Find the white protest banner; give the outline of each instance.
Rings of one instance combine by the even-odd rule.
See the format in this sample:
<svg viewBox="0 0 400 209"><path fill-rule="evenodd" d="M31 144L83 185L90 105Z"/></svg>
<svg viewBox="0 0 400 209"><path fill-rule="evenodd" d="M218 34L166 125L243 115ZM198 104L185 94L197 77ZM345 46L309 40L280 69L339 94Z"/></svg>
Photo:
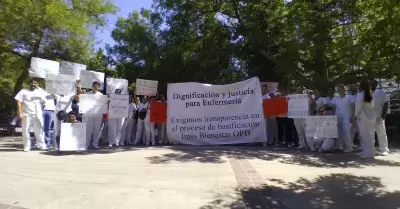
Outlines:
<svg viewBox="0 0 400 209"><path fill-rule="evenodd" d="M268 87L268 92L271 93L276 93L278 91L278 87L279 83L277 82L262 82L260 83L261 87L265 85Z"/></svg>
<svg viewBox="0 0 400 209"><path fill-rule="evenodd" d="M46 78L47 74L59 74L59 70L60 64L59 62L43 59L34 57L32 57L29 72L30 77Z"/></svg>
<svg viewBox="0 0 400 209"><path fill-rule="evenodd" d="M308 116L309 114L309 99L307 94L291 94L293 95L288 95L288 117L291 118L303 118Z"/></svg>
<svg viewBox="0 0 400 209"><path fill-rule="evenodd" d="M111 94L115 93L116 88L117 89L121 89L121 94L128 94L128 80L124 79L108 78L106 78L106 92L107 94Z"/></svg>
<svg viewBox="0 0 400 209"><path fill-rule="evenodd" d="M68 75L72 75L76 77L78 80L80 77L80 75L82 70L86 70L86 65L75 63L64 61L62 61L60 67L60 74Z"/></svg>
<svg viewBox="0 0 400 209"><path fill-rule="evenodd" d="M309 116L305 118L306 122L305 133L306 131L306 137L328 138L338 138L338 120L337 116Z"/></svg>
<svg viewBox="0 0 400 209"><path fill-rule="evenodd" d="M157 91L158 81L148 80L141 79L137 79L136 82L136 95L154 96L158 95L157 94Z"/></svg>
<svg viewBox="0 0 400 209"><path fill-rule="evenodd" d="M80 76L80 84L82 88L92 88L93 81L98 81L100 84L100 89L103 89L104 87L104 78L105 74L101 72L90 71L86 70L82 70Z"/></svg>
<svg viewBox="0 0 400 209"><path fill-rule="evenodd" d="M62 123L61 125L60 140L60 151L79 151L86 150L86 124L84 123Z"/></svg>
<svg viewBox="0 0 400 209"><path fill-rule="evenodd" d="M265 141L266 133L265 123L262 106L262 101L260 84L258 77L232 84L222 85L215 85L196 83L182 83L168 84L167 131L170 142L183 144L202 145L229 144L244 143L261 142Z"/></svg>
<svg viewBox="0 0 400 209"><path fill-rule="evenodd" d="M50 94L67 95L75 94L76 90L75 77L71 75L64 75L60 74L58 75L48 74L46 80L46 92Z"/></svg>
<svg viewBox="0 0 400 209"><path fill-rule="evenodd" d="M109 118L127 118L129 114L129 95L110 94L110 101L108 115Z"/></svg>
<svg viewBox="0 0 400 209"><path fill-rule="evenodd" d="M100 116L107 113L107 106L108 96L106 95L83 94L82 94L78 96L80 100L79 105L79 112L85 115L89 115Z"/></svg>

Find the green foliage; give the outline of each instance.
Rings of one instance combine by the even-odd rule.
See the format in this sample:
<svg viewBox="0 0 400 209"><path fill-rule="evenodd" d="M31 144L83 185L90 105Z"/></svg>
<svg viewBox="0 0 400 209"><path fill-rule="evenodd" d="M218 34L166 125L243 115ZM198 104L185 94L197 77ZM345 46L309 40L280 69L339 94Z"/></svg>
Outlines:
<svg viewBox="0 0 400 209"><path fill-rule="evenodd" d="M116 7L108 0L73 0L69 1L57 0L48 0L44 1L30 0L0 0L0 54L4 53L11 54L20 58L20 66L13 68L19 75L15 83L13 90L14 94L19 91L28 75L28 70L30 58L34 56L54 60L62 60L71 61L79 63L87 63L91 56L91 44L93 40L92 33L95 28L105 24L105 14L116 13Z"/></svg>
<svg viewBox="0 0 400 209"><path fill-rule="evenodd" d="M215 83L226 83L242 79L246 76L258 76L265 81L278 81L284 85L301 85L311 88L325 88L329 85L347 84L364 79L369 79L378 77L389 78L399 74L400 46L399 33L400 10L398 0L296 0L288 1L282 0L242 1L238 0L226 1L205 0L201 1L167 0L154 0L154 11L145 10L135 11L126 19L120 19L112 36L118 44L109 50L116 58L118 71L131 80L140 77L159 80L163 83L171 82L192 81Z"/></svg>

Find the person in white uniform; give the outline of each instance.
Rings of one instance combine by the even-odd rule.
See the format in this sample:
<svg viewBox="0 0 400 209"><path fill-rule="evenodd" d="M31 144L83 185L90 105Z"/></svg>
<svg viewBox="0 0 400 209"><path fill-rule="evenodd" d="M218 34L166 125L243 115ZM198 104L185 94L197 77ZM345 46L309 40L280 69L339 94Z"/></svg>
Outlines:
<svg viewBox="0 0 400 209"><path fill-rule="evenodd" d="M335 142L335 139L329 138L310 137L309 137L306 138L307 142L307 143L311 151L316 152L316 151L321 152L328 152L332 150ZM328 114L326 110L325 111L325 106L320 106L316 113L319 115L326 115Z"/></svg>
<svg viewBox="0 0 400 209"><path fill-rule="evenodd" d="M379 151L380 151L382 155L388 155L389 152L387 136L385 125L385 120L388 108L388 105L389 99L386 93L382 90L377 88L378 84L379 83L375 80L371 82L371 85L373 93L373 98L375 107L376 115L376 119L374 128L377 135L378 140L379 144Z"/></svg>
<svg viewBox="0 0 400 209"><path fill-rule="evenodd" d="M128 145L132 145L135 140L131 137L136 135L137 119L137 106L135 100L135 96L134 96L130 98L129 112L128 119L127 117L124 121L123 128L122 139L125 139L125 143Z"/></svg>
<svg viewBox="0 0 400 209"><path fill-rule="evenodd" d="M165 144L165 145L169 144L169 139L168 141L166 126L166 122L160 124L160 142L161 144ZM164 102L167 103L166 98L164 94L161 94L160 97L160 102Z"/></svg>
<svg viewBox="0 0 400 209"><path fill-rule="evenodd" d="M349 85L349 94L352 104L351 108L352 112L352 116L356 116L354 115L355 111L355 104L357 95L358 93L359 87L360 86L356 83ZM353 121L351 121L350 133L350 137L354 148L354 143L355 133L358 132L359 132L358 129L357 121L355 120Z"/></svg>
<svg viewBox="0 0 400 209"><path fill-rule="evenodd" d="M335 96L332 101L332 102L335 106L335 114L338 118L338 133L339 137L335 144L335 149L340 149L340 147L342 147L344 152L351 152L352 150L353 145L350 136L350 121L352 117L352 110L351 108L352 104L352 100L351 96L345 94L345 89L343 85L339 85L338 89L339 95L340 96Z"/></svg>
<svg viewBox="0 0 400 209"><path fill-rule="evenodd" d="M125 118L112 118L108 117L108 139L109 147L112 147L112 145L119 146L124 146L125 142L125 138L123 136L123 132L127 131L126 130L123 125L125 120ZM116 89L115 92L115 94L120 94L122 93L121 89Z"/></svg>
<svg viewBox="0 0 400 209"><path fill-rule="evenodd" d="M146 143L149 138L150 138L149 133L144 130L145 123L145 119L147 116L149 108L150 107L148 102L147 100L147 96L143 96L141 103L140 101L137 107L138 111L138 115L137 126L136 135L134 143L134 145L138 144L141 140L144 143ZM142 138L143 135L143 140Z"/></svg>
<svg viewBox="0 0 400 209"><path fill-rule="evenodd" d="M98 149L100 147L98 146L100 135L102 119L102 115L96 116L87 116L83 115L83 123L86 123L86 130L87 128L86 137L86 144L87 148L89 148L91 144L90 143L93 136L92 148ZM92 90L85 94L103 95L99 90L100 86L100 82L96 81L95 80L92 84Z"/></svg>
<svg viewBox="0 0 400 209"><path fill-rule="evenodd" d="M150 101L148 104L148 108L146 116L144 122L144 124L145 134L146 132L149 137L146 137L146 145L148 145L151 143L154 147L155 143L155 132L156 134L155 127L155 123L152 123L150 120L150 114L151 116L150 109L150 102L152 101L156 101L155 97L153 95L150 99Z"/></svg>
<svg viewBox="0 0 400 209"><path fill-rule="evenodd" d="M374 127L376 119L376 113L372 94L370 86L368 82L364 81L360 83L360 92L357 96L355 106L355 117L352 118L357 120L359 129L360 139L362 142L362 151L359 155L363 158L374 158L375 155L374 150Z"/></svg>
<svg viewBox="0 0 400 209"><path fill-rule="evenodd" d="M45 99L45 106L43 109L43 122L44 140L45 142L47 147L50 147L54 145L52 138L52 132L51 127L54 121L56 101L56 97L48 93L43 89L42 88L38 88L38 89L43 95Z"/></svg>
<svg viewBox="0 0 400 209"><path fill-rule="evenodd" d="M29 89L23 89L14 97L17 102L17 112L19 120L21 121L24 150L25 152L29 152L31 148L31 143L30 139L29 130L32 125L33 131L38 145L41 150L46 150L47 147L44 141L43 127L42 118L43 120L42 109L45 104L45 99L41 91L38 90L38 79L33 78L30 83Z"/></svg>
<svg viewBox="0 0 400 209"><path fill-rule="evenodd" d="M302 149L306 147L307 146L306 142L305 131L305 118L294 118L294 123L296 130L299 142L298 140L298 143L300 145L296 148L301 149ZM296 90L296 94L303 94L304 92L304 91L303 87L297 87ZM309 102L310 104L310 101Z"/></svg>
<svg viewBox="0 0 400 209"><path fill-rule="evenodd" d="M266 116L264 117L265 121L266 137L264 143L263 141L263 146L267 146L268 140L269 131L268 128L268 116ZM270 99L268 92L268 87L267 85L263 85L262 88L262 98L263 100Z"/></svg>

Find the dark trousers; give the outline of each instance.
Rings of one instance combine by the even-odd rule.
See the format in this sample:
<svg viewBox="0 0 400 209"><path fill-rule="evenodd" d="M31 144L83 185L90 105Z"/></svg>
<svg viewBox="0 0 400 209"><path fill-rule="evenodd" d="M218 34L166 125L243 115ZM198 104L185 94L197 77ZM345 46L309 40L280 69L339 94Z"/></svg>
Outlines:
<svg viewBox="0 0 400 209"><path fill-rule="evenodd" d="M286 145L296 144L298 140L296 140L297 133L295 128L294 121L292 118L281 117L277 117L278 133L279 139L279 143L288 144Z"/></svg>

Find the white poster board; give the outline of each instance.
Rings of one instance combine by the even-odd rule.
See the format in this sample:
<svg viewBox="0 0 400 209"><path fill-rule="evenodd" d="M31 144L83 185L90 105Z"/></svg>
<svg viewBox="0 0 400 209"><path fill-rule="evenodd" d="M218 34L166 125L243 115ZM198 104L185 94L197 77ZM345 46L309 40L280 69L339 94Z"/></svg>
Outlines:
<svg viewBox="0 0 400 209"><path fill-rule="evenodd" d="M265 84L268 88L268 93L276 93L278 91L278 87L279 83L277 82L261 82L260 84L262 88Z"/></svg>
<svg viewBox="0 0 400 209"><path fill-rule="evenodd" d="M128 94L128 80L124 79L110 78L106 78L106 92L107 94L111 94L115 93L116 88L117 89L121 89L121 94Z"/></svg>
<svg viewBox="0 0 400 209"><path fill-rule="evenodd" d="M86 65L75 63L64 61L62 61L60 67L60 74L68 75L72 75L76 77L78 80L80 77L80 75L82 70L86 70Z"/></svg>
<svg viewBox="0 0 400 209"><path fill-rule="evenodd" d="M168 89L167 128L168 137L170 142L180 144L203 145L232 144L243 143L262 142L266 140L266 132L264 116L262 106L262 101L259 78L255 77L244 81L236 83L224 85L215 85L196 83L182 83L168 84Z"/></svg>
<svg viewBox="0 0 400 209"><path fill-rule="evenodd" d="M306 128L305 126L306 137L328 138L338 138L338 120L337 116L309 116L305 118L306 120Z"/></svg>
<svg viewBox="0 0 400 209"><path fill-rule="evenodd" d="M59 74L59 70L60 64L59 62L43 59L35 57L32 57L29 72L30 77L46 78L48 74Z"/></svg>
<svg viewBox="0 0 400 209"><path fill-rule="evenodd" d="M128 118L129 112L129 95L110 94L110 101L108 115L109 118Z"/></svg>
<svg viewBox="0 0 400 209"><path fill-rule="evenodd" d="M309 108L310 108L308 95L306 94L291 94L293 95L288 95L288 117L291 118L303 118L309 116Z"/></svg>
<svg viewBox="0 0 400 209"><path fill-rule="evenodd" d="M64 95L68 95L75 94L76 90L76 83L75 85L76 80L74 76L70 75L64 75L60 74L58 75L48 74L46 80L46 92L50 94Z"/></svg>
<svg viewBox="0 0 400 209"><path fill-rule="evenodd" d="M93 81L98 81L100 84L100 89L104 89L104 82L105 74L101 72L90 71L86 70L82 70L80 73L80 84L82 88L87 88L91 89L92 87Z"/></svg>
<svg viewBox="0 0 400 209"><path fill-rule="evenodd" d="M107 108L108 96L106 95L83 94L82 94L79 97L79 101L80 99L79 106L79 112L82 114L92 116L100 116L107 113Z"/></svg>
<svg viewBox="0 0 400 209"><path fill-rule="evenodd" d="M136 95L152 96L156 96L157 94L158 81L148 80L141 79L137 79L136 82Z"/></svg>
<svg viewBox="0 0 400 209"><path fill-rule="evenodd" d="M86 124L84 123L62 123L61 125L60 140L60 151L79 151L86 150Z"/></svg>

